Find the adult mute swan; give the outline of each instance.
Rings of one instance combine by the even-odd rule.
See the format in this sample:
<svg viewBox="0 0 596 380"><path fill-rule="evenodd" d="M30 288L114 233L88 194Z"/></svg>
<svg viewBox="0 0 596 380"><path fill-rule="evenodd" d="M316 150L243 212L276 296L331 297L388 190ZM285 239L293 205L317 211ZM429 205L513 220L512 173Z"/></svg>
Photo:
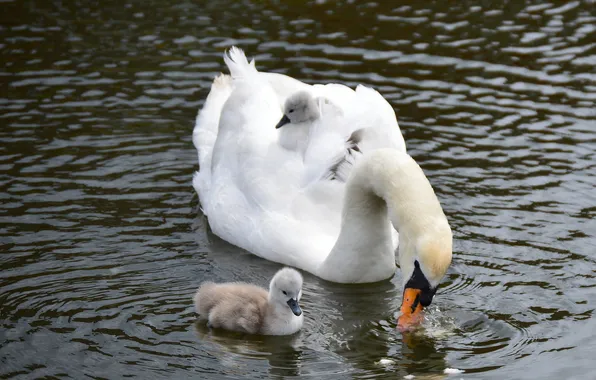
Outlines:
<svg viewBox="0 0 596 380"><path fill-rule="evenodd" d="M437 197L420 167L410 156L397 146L374 148L374 144L356 160L346 182L331 180L325 176L305 182L304 177L318 164L321 173L338 163L335 152L345 150L345 140L325 140L326 134L351 125L355 131L366 125L377 125L375 117L384 117L379 110L389 104L375 91L359 85L349 104L339 105L343 111L328 118L321 114L316 128L321 134L308 134L309 142L304 154L308 157L312 144L318 153L308 159L299 152L289 150L280 145L278 125L284 116L280 108L296 90L312 91L307 84L296 85L295 79L277 74L259 73L240 49L232 48L224 58L233 76L221 75L215 79L204 105L198 116L192 139L198 151L200 168L193 178L193 184L199 195L202 208L214 233L225 240L265 259L300 268L326 280L342 283L363 283L380 281L392 277L396 271L394 228L399 232L399 264L403 275L404 301L401 308L404 315L413 313L430 304L437 288L451 262L452 250L452 232Z"/></svg>

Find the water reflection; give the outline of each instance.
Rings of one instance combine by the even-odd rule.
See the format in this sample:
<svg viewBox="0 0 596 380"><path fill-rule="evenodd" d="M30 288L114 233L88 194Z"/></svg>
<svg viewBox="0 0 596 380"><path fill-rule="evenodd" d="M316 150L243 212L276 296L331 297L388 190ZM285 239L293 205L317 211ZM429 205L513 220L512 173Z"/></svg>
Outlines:
<svg viewBox="0 0 596 380"><path fill-rule="evenodd" d="M252 366L263 366L263 360L268 360L269 374L277 376L300 376L300 363L303 358L302 350L298 347L300 338L298 334L291 336L257 336L231 332L218 329L209 329L205 323L195 322L193 325L195 334L200 341L207 342L207 350L213 353L221 367L213 372L237 376L247 376L252 370ZM254 359L255 364L249 365L245 364L240 368L237 363L246 359Z"/></svg>

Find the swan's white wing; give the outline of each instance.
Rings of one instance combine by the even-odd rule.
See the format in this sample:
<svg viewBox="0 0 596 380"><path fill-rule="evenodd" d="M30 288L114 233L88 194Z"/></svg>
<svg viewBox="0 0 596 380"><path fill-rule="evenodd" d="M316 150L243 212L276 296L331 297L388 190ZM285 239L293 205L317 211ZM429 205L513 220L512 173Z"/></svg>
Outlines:
<svg viewBox="0 0 596 380"><path fill-rule="evenodd" d="M356 142L362 153L381 148L393 148L406 153L405 142L398 124L393 108L382 95L375 90L359 84L356 89L356 105L349 110L353 113L347 116L353 120L358 120L353 125L354 131L358 131L355 135Z"/></svg>
<svg viewBox="0 0 596 380"><path fill-rule="evenodd" d="M232 91L233 88L231 76L220 74L213 82L208 96L203 107L198 113L193 131L193 143L198 153L198 158L200 170L195 173L193 177L193 186L199 195L200 203L205 213L206 208L206 203L209 199L208 195L211 184L211 164L213 148L217 137L219 121L222 108Z"/></svg>
<svg viewBox="0 0 596 380"><path fill-rule="evenodd" d="M297 80L289 76L277 73L269 73L261 72L260 75L266 80L277 95L279 99L279 104L282 109L286 99L290 96L297 92L302 91L312 91L312 86Z"/></svg>
<svg viewBox="0 0 596 380"><path fill-rule="evenodd" d="M347 121L344 112L341 108L327 98L323 97L318 97L317 101L320 111L320 118L314 122L310 129L308 145L304 155L304 161L305 169L302 184L305 187L321 180L339 180L343 182L347 179L347 173L345 164L346 156L350 155L351 144L349 140L350 129L346 127Z"/></svg>
<svg viewBox="0 0 596 380"><path fill-rule="evenodd" d="M329 83L324 85L318 84L313 85L311 91L314 97L322 97L327 99L334 104L345 110L353 104L356 94L354 90L347 86L342 84L333 83Z"/></svg>
<svg viewBox="0 0 596 380"><path fill-rule="evenodd" d="M313 86L326 96L318 98L321 111L321 119L313 124L305 157L306 170L303 184L310 184L321 179L336 179L342 181L346 181L353 165L363 153L371 152L381 148L393 148L405 152L405 143L397 122L393 108L377 91L363 86L358 86L355 92L343 85L330 84L323 86ZM341 108L327 96L333 96L339 101L343 102Z"/></svg>

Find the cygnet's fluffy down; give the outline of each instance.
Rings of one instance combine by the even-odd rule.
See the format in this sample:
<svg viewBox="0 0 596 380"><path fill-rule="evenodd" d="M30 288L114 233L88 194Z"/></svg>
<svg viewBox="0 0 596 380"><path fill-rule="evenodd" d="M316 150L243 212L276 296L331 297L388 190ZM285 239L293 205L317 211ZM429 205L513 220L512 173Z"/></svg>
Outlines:
<svg viewBox="0 0 596 380"><path fill-rule="evenodd" d="M312 129L323 115L328 118L343 115L342 109L328 99L323 97L314 98L311 94L305 91L300 91L293 94L287 98L283 108L283 117L278 123L275 128L280 130L279 135L279 142L281 146L289 150L299 152L304 156L306 150L313 133ZM321 138L321 136L316 137Z"/></svg>
<svg viewBox="0 0 596 380"><path fill-rule="evenodd" d="M303 279L299 272L290 268L283 268L277 272L271 281L269 291L255 285L244 283L228 283L218 284L211 282L206 282L201 285L194 296L195 307L200 319L206 319L210 327L255 334L272 335L289 335L295 333L302 327L303 321L302 311L298 303L301 297Z"/></svg>

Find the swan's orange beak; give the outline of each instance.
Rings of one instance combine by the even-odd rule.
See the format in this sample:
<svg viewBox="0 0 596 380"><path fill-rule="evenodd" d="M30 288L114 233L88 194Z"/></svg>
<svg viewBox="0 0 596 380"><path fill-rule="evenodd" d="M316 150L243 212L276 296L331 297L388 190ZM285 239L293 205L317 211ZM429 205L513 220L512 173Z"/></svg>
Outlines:
<svg viewBox="0 0 596 380"><path fill-rule="evenodd" d="M406 330L413 327L422 320L422 314L421 312L423 308L420 302L421 289L405 288L403 299L401 307L401 315L398 319L397 323L400 330Z"/></svg>

